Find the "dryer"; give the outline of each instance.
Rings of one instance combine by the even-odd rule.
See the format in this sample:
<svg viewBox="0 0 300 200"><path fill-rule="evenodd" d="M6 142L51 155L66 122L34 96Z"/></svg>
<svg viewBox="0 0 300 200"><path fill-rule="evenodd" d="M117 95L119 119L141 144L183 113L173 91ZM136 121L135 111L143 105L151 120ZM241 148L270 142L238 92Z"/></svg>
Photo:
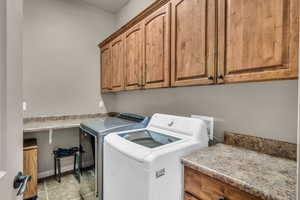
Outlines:
<svg viewBox="0 0 300 200"><path fill-rule="evenodd" d="M183 200L183 169L180 158L200 148L207 147L209 141L206 123L203 120L199 119L161 114L154 114L146 128L129 131L123 131L110 134L105 138L104 145L104 200L175 200Z"/></svg>
<svg viewBox="0 0 300 200"><path fill-rule="evenodd" d="M121 113L113 117L108 117L100 118L92 120L85 121L80 124L80 132L79 137L80 149L81 153L80 160L77 166L78 170L77 176L80 182L80 190L79 192L83 200L84 199L103 200L103 147L104 137L112 132L130 130L135 129L142 128L146 127L148 123L150 118L146 116L129 113Z"/></svg>

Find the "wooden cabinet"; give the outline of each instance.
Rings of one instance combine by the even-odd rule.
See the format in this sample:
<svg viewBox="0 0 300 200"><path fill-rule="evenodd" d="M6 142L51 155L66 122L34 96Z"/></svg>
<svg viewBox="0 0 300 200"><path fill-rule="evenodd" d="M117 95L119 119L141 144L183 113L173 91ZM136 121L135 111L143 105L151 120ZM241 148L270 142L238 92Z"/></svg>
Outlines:
<svg viewBox="0 0 300 200"><path fill-rule="evenodd" d="M205 0L173 0L172 3L172 74L172 86L201 85L213 84L215 75L215 34L216 36L215 27L215 1Z"/></svg>
<svg viewBox="0 0 300 200"><path fill-rule="evenodd" d="M101 49L101 87L102 93L114 92L121 91L124 89L124 45L123 34L102 48Z"/></svg>
<svg viewBox="0 0 300 200"><path fill-rule="evenodd" d="M142 81L143 71L144 46L143 37L143 32L142 23L138 23L138 24L129 29L125 34L125 40L124 38L125 44L125 86L126 90L132 90L141 88L143 85Z"/></svg>
<svg viewBox="0 0 300 200"><path fill-rule="evenodd" d="M111 49L109 44L108 44L102 48L101 51L101 87L102 93L112 92L111 81L112 72L111 63Z"/></svg>
<svg viewBox="0 0 300 200"><path fill-rule="evenodd" d="M218 70L219 76L218 83L244 82L294 78L298 77L298 14L298 0L271 0L267 1L261 0L218 0L219 15L218 22Z"/></svg>
<svg viewBox="0 0 300 200"><path fill-rule="evenodd" d="M26 187L26 189L23 196L24 199L35 198L37 197L37 144L36 139L26 139L25 141L24 139L23 158L23 173L24 175L31 176L31 180L28 183Z"/></svg>
<svg viewBox="0 0 300 200"><path fill-rule="evenodd" d="M232 200L261 200L261 199L250 194L240 190L227 184L213 178L187 167L185 167L184 172L184 184L185 196L185 200L217 200L221 199Z"/></svg>
<svg viewBox="0 0 300 200"><path fill-rule="evenodd" d="M199 200L193 196L192 195L188 193L184 193L184 200Z"/></svg>
<svg viewBox="0 0 300 200"><path fill-rule="evenodd" d="M299 0L293 0L167 0L160 0L155 2L141 13L100 44L102 65L101 70L102 92L156 88L202 85L287 79L293 79L298 77L299 13Z"/></svg>
<svg viewBox="0 0 300 200"><path fill-rule="evenodd" d="M144 33L145 57L144 70L143 83L145 88L155 88L168 87L170 84L170 4L167 4L157 10L147 17L144 21Z"/></svg>
<svg viewBox="0 0 300 200"><path fill-rule="evenodd" d="M123 35L120 36L111 42L111 74L111 87L112 91L116 92L117 91L122 91L124 88L124 44Z"/></svg>

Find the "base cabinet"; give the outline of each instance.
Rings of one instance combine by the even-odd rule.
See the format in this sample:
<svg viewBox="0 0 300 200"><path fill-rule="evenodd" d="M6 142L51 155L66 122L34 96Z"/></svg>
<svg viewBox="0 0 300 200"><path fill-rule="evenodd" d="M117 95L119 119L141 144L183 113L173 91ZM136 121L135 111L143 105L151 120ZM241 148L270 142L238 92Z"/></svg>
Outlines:
<svg viewBox="0 0 300 200"><path fill-rule="evenodd" d="M37 157L38 149L36 141L36 139L25 139L24 141L23 154L23 174L27 176L31 176L31 180L27 184L25 192L24 191L23 199L34 199L36 198L38 194L37 187Z"/></svg>
<svg viewBox="0 0 300 200"><path fill-rule="evenodd" d="M185 197L184 195L185 200L263 200L250 194L240 190L227 184L215 179L201 173L188 167L185 167L184 172L185 173L184 178L184 183Z"/></svg>

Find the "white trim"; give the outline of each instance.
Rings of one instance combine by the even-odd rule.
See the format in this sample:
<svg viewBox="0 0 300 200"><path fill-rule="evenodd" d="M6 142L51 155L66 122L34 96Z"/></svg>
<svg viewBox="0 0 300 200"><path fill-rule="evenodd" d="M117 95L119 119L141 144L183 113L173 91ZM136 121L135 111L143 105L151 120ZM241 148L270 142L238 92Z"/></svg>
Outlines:
<svg viewBox="0 0 300 200"><path fill-rule="evenodd" d="M38 175L38 179L45 178L51 176L55 175L54 174L54 170L47 170L49 171L39 172ZM61 171L62 173L73 170L73 165L66 165L68 166L63 166L61 169Z"/></svg>
<svg viewBox="0 0 300 200"><path fill-rule="evenodd" d="M38 175L38 179L40 179L52 176L54 175L54 169L52 170L45 171L43 172L39 172ZM61 167L61 171L62 173L70 171L72 171L74 166L72 163L72 165L68 165L64 166ZM86 162L82 164L84 166L82 167L91 166L93 163L93 161L89 161L91 162Z"/></svg>

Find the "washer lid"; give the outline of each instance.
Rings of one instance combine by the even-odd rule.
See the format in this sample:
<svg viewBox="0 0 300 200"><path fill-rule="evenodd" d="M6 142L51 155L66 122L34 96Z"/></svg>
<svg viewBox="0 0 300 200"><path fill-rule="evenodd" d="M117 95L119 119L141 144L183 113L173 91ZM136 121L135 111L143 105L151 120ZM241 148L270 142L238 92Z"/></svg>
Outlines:
<svg viewBox="0 0 300 200"><path fill-rule="evenodd" d="M107 117L103 118L100 118L83 122L80 125L80 127L86 131L87 131L93 134L93 135L97 135L102 133L104 132L117 130L117 128L129 126L136 124L138 124L138 122L132 121L126 119L122 119L117 117Z"/></svg>
<svg viewBox="0 0 300 200"><path fill-rule="evenodd" d="M108 135L104 138L104 145L108 145L121 153L126 156L141 163L148 162L148 159L153 159L162 154L163 153L170 152L182 147L183 144L188 144L186 139L167 134L161 133L156 132L148 129L137 129L139 130L112 133Z"/></svg>
<svg viewBox="0 0 300 200"><path fill-rule="evenodd" d="M135 132L122 133L118 134L121 137L127 140L142 146L149 148L154 148L158 147L175 142L181 139L171 136L167 135L149 130L140 130Z"/></svg>

